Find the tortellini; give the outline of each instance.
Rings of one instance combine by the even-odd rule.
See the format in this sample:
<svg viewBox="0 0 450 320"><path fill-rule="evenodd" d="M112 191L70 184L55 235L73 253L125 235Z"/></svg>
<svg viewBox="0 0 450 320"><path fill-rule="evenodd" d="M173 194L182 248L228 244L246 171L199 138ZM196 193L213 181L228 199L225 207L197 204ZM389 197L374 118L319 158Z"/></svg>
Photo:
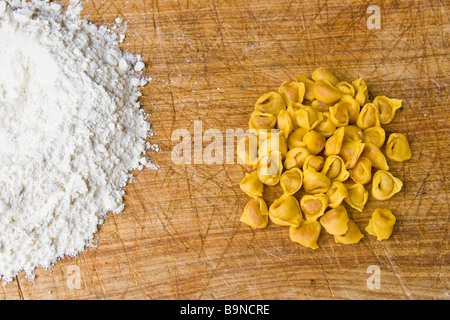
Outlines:
<svg viewBox="0 0 450 320"><path fill-rule="evenodd" d="M370 197L376 200L388 200L403 189L402 181L390 173L388 161L399 162L411 159L412 153L407 137L400 133L391 133L388 138L383 125L391 123L402 104L401 100L378 96L371 100L367 85L363 77L350 82L340 80L326 68L319 67L310 76L301 75L282 83L278 89L261 95L256 102L248 123L250 133L237 144L238 161L253 168L252 173L246 173L240 183L240 189L251 199L246 205L239 220L254 228L264 228L270 221L275 224L288 227L291 241L316 250L322 227L333 236L336 243L351 244L359 242L363 237L360 229L351 216L355 211L363 212ZM378 208L374 211L365 231L381 241L391 237L396 219L390 210ZM266 189L274 186L283 192L269 207L263 199Z"/></svg>
<svg viewBox="0 0 450 320"><path fill-rule="evenodd" d="M303 178L303 186L306 192L310 194L326 193L329 190L331 183L330 179L326 175L321 172L318 172L309 166L303 173L304 177Z"/></svg>
<svg viewBox="0 0 450 320"><path fill-rule="evenodd" d="M385 153L387 158L392 161L397 162L402 162L411 159L412 155L410 146L406 136L400 133L392 133L389 137L386 146Z"/></svg>
<svg viewBox="0 0 450 320"><path fill-rule="evenodd" d="M387 239L391 236L396 220L396 218L393 213L389 209L377 208L373 213L368 225L365 230L371 235L376 236L378 241Z"/></svg>
<svg viewBox="0 0 450 320"><path fill-rule="evenodd" d="M298 243L306 247L308 247L314 250L319 248L317 242L320 235L321 229L321 224L317 221L303 220L298 228L290 226L289 231L290 239L294 242Z"/></svg>
<svg viewBox="0 0 450 320"><path fill-rule="evenodd" d="M316 220L323 215L328 205L328 197L324 194L317 194L313 195L305 195L301 198L300 203L301 208L304 215L307 220Z"/></svg>
<svg viewBox="0 0 450 320"><path fill-rule="evenodd" d="M380 200L387 200L397 193L402 189L403 184L401 180L395 177L389 172L383 170L379 170L374 174L372 182L372 195L375 199Z"/></svg>
<svg viewBox="0 0 450 320"><path fill-rule="evenodd" d="M346 233L342 235L334 235L334 238L336 243L347 244L353 244L357 243L364 237L356 223L352 220L350 219L348 222L348 229Z"/></svg>
<svg viewBox="0 0 450 320"><path fill-rule="evenodd" d="M343 200L349 205L355 209L361 212L362 212L367 201L368 201L369 193L365 188L364 185L357 183L353 184L348 184L347 187L348 196Z"/></svg>
<svg viewBox="0 0 450 320"><path fill-rule="evenodd" d="M397 110L402 107L402 100L398 99L390 99L385 96L376 96L373 102L377 107L379 111L380 115L380 123L383 124L387 124L391 123L395 116L396 110Z"/></svg>
<svg viewBox="0 0 450 320"><path fill-rule="evenodd" d="M276 200L270 205L269 210L269 217L272 222L278 225L285 226L298 227L303 219L301 210L298 202L296 198L290 195L283 195Z"/></svg>
<svg viewBox="0 0 450 320"><path fill-rule="evenodd" d="M279 112L283 110L286 110L286 104L282 96L282 95L277 92L272 91L265 94L260 97L255 104L255 111L258 111L262 113L266 113L274 115L275 117L278 116Z"/></svg>
<svg viewBox="0 0 450 320"><path fill-rule="evenodd" d="M269 213L265 202L262 198L258 197L259 198L251 198L246 205L243 213L240 218L240 221L254 228L264 228L267 226Z"/></svg>
<svg viewBox="0 0 450 320"><path fill-rule="evenodd" d="M263 193L263 184L259 178L258 175L257 171L253 171L255 172L245 174L245 176L242 180L240 184L240 189L248 195L254 198L262 197Z"/></svg>
<svg viewBox="0 0 450 320"><path fill-rule="evenodd" d="M348 213L344 206L341 205L333 209L327 211L320 219L320 223L325 229L329 234L336 235L344 235L348 230L348 224L349 220Z"/></svg>
<svg viewBox="0 0 450 320"><path fill-rule="evenodd" d="M292 195L299 191L302 185L303 181L303 175L302 171L298 168L294 167L294 168L288 170L282 173L280 179L280 185L283 190L285 195Z"/></svg>

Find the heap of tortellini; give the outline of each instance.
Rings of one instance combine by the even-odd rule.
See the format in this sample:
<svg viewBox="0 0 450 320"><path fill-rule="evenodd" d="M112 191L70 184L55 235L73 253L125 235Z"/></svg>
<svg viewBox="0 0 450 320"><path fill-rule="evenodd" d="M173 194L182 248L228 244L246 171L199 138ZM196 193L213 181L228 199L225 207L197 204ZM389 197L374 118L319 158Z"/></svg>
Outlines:
<svg viewBox="0 0 450 320"><path fill-rule="evenodd" d="M388 200L402 189L403 182L389 172L388 160L398 162L409 160L413 156L406 136L400 133L391 133L386 141L386 133L382 126L390 123L394 118L396 112L402 105L402 100L379 96L370 101L367 85L362 77L352 82L340 81L329 71L322 67L315 70L310 78L304 75L285 82L275 91L264 94L257 101L249 120L250 134L238 142L238 155L241 161L255 170L251 173L247 173L240 184L241 189L252 198L245 207L240 220L254 228L265 228L270 220L275 224L288 227L291 240L313 249L319 248L317 243L322 227L333 236L337 243L350 244L359 242L363 237L358 225L348 216L348 206L362 213L370 194L377 200ZM396 218L389 209L379 208L373 212L371 220L365 230L379 240L387 239L391 236ZM263 198L264 186L280 185L284 193L268 207Z"/></svg>

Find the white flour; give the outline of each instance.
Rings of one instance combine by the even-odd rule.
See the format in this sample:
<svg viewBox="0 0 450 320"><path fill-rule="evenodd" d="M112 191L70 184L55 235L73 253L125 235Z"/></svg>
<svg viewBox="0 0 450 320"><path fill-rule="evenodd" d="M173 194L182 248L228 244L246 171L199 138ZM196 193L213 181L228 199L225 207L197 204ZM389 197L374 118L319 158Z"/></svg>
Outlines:
<svg viewBox="0 0 450 320"><path fill-rule="evenodd" d="M77 17L81 6L74 6L65 14L59 4L40 1L0 1L0 279L9 281L22 270L31 276L36 267L50 267L59 257L75 255L93 243L94 235L108 211L119 212L124 209L122 189L130 178L130 170L153 165L143 155L150 146L145 140L150 133L150 125L139 103L140 87L146 84L139 73L144 67L137 57L121 51L117 45L117 36L104 27L98 27Z"/></svg>

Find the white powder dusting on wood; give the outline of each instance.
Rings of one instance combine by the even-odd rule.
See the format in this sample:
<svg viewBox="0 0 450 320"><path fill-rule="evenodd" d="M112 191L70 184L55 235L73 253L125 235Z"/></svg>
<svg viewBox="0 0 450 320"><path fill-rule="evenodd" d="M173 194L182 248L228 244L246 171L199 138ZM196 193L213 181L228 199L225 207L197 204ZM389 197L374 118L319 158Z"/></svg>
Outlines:
<svg viewBox="0 0 450 320"><path fill-rule="evenodd" d="M130 170L155 166L144 156L149 146L146 140L152 130L145 114L139 105L140 87L146 83L140 72L145 68L139 57L120 50L117 44L118 35L103 27L99 27L77 17L81 9L80 5L72 5L65 13L59 4L40 1L0 0L0 279L9 281L22 270L31 276L36 267L49 267L61 257L74 256L91 244L108 211L120 212L124 209L122 189L130 178Z"/></svg>

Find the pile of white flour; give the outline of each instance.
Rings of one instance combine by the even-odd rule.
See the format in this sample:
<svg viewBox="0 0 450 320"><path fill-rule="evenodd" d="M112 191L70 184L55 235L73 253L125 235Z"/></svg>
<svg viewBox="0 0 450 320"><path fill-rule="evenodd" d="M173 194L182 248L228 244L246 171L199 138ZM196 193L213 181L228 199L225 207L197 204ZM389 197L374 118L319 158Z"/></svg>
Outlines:
<svg viewBox="0 0 450 320"><path fill-rule="evenodd" d="M130 178L130 170L142 168L142 164L151 165L144 156L150 145L145 141L151 132L150 124L139 103L140 87L146 83L141 74L144 66L139 57L119 50L117 36L105 27L98 27L78 17L80 5L65 12L59 4L42 1L0 0L0 279L8 281L23 270L30 276L36 267L49 267L61 257L75 255L93 243L94 236L108 211L119 212L124 209L122 189Z"/></svg>

